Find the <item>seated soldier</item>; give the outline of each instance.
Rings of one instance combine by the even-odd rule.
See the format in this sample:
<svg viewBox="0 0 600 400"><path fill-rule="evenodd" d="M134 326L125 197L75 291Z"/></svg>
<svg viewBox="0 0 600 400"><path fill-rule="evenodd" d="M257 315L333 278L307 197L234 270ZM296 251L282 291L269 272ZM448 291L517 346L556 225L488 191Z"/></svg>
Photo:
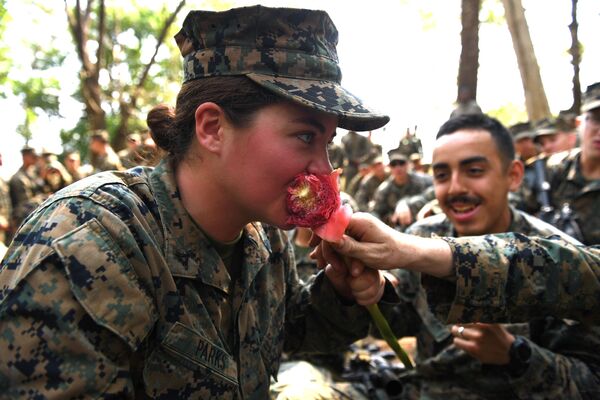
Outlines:
<svg viewBox="0 0 600 400"><path fill-rule="evenodd" d="M405 197L421 193L428 187L431 186L431 176L410 171L407 157L400 153L394 152L390 154L389 167L391 172L391 176L379 186L375 193L373 203L369 208L370 213L374 215L390 226L396 226L396 224L392 219L398 201Z"/></svg>

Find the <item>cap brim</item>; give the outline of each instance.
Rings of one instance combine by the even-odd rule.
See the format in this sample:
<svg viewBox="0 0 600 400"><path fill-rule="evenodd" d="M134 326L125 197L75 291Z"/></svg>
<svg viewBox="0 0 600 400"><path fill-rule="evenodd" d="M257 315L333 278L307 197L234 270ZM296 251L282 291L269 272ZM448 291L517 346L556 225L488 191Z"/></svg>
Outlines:
<svg viewBox="0 0 600 400"><path fill-rule="evenodd" d="M378 112L368 107L356 97L335 82L274 76L254 73L248 73L247 77L261 86L283 97L295 102L339 117L338 126L344 129L356 131L368 131L380 128L389 123L389 117Z"/></svg>
<svg viewBox="0 0 600 400"><path fill-rule="evenodd" d="M527 138L532 139L535 137L535 133L531 131L524 131L526 132L522 132L515 135L513 140L516 141Z"/></svg>
<svg viewBox="0 0 600 400"><path fill-rule="evenodd" d="M582 112L586 112L596 108L599 108L600 106L600 99L598 99L593 101L585 103L582 105L581 110Z"/></svg>

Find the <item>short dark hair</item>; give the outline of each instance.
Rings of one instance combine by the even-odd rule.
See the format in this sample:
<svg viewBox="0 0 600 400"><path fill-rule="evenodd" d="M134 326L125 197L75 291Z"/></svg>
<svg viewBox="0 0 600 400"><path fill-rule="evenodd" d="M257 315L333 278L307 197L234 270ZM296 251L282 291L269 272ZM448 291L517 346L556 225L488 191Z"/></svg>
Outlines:
<svg viewBox="0 0 600 400"><path fill-rule="evenodd" d="M466 114L447 120L439 129L435 139L438 139L444 135L448 135L462 129L479 129L487 131L490 133L495 143L501 159L506 168L515 158L515 150L511 134L505 126L496 119L484 114Z"/></svg>

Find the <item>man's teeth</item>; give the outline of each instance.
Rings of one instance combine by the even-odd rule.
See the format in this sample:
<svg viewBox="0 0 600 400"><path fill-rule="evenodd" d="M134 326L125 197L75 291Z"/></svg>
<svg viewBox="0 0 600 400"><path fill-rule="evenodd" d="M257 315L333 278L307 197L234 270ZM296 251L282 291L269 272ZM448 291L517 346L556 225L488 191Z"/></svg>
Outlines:
<svg viewBox="0 0 600 400"><path fill-rule="evenodd" d="M461 206L453 205L452 208L455 211L461 213L465 213L470 211L474 209L476 207L473 205L467 205Z"/></svg>

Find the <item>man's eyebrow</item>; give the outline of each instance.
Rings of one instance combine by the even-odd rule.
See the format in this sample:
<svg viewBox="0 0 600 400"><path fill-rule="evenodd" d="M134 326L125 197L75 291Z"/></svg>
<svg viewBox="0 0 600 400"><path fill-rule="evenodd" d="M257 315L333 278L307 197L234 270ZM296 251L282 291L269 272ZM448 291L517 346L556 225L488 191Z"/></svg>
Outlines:
<svg viewBox="0 0 600 400"><path fill-rule="evenodd" d="M314 118L310 117L301 117L293 120L293 122L307 124L312 126L318 130L322 133L325 133L326 128L325 127L321 122Z"/></svg>
<svg viewBox="0 0 600 400"><path fill-rule="evenodd" d="M460 165L462 166L478 162L481 162L488 163L488 161L487 157L483 156L473 156L460 161L459 164Z"/></svg>
<svg viewBox="0 0 600 400"><path fill-rule="evenodd" d="M462 166L478 162L483 162L487 163L488 159L486 157L482 156L474 156L461 160L458 164ZM434 169L438 169L449 168L449 164L445 162L439 162L441 163L436 163L432 164L432 168Z"/></svg>

